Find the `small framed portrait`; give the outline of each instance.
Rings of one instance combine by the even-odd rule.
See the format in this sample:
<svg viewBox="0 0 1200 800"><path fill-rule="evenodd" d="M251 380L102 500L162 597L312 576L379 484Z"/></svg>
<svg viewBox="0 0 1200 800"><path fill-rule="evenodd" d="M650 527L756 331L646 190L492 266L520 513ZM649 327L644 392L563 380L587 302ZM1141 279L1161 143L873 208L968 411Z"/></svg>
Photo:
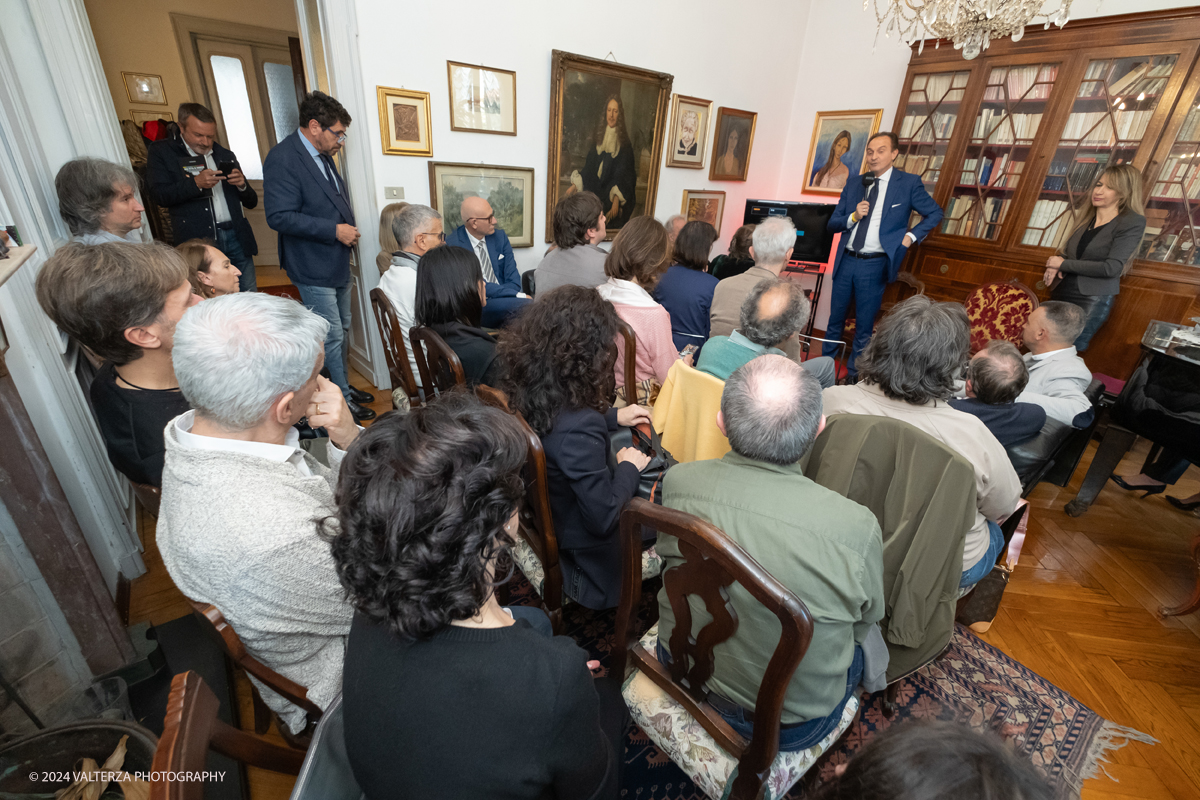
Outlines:
<svg viewBox="0 0 1200 800"><path fill-rule="evenodd" d="M805 193L839 195L851 176L859 176L864 169L866 146L871 136L879 131L883 109L817 112L806 168Z"/></svg>
<svg viewBox="0 0 1200 800"><path fill-rule="evenodd" d="M722 191L690 190L684 190L681 212L688 222L695 221L704 221L713 226L719 237L721 230L721 223L723 215L726 193Z"/></svg>
<svg viewBox="0 0 1200 800"><path fill-rule="evenodd" d="M130 112L132 121L136 124L140 126L147 122L161 120L174 121L173 113L169 111L153 111L137 110L131 109Z"/></svg>
<svg viewBox="0 0 1200 800"><path fill-rule="evenodd" d="M719 107L717 113L709 178L715 180L745 181L747 177L757 114L753 112Z"/></svg>
<svg viewBox="0 0 1200 800"><path fill-rule="evenodd" d="M449 93L451 130L516 136L517 131L516 98L516 72L512 71L447 61Z"/></svg>
<svg viewBox="0 0 1200 800"><path fill-rule="evenodd" d="M609 241L633 217L654 212L673 79L671 75L556 50L552 51L551 94L545 241L552 241L553 213L559 199L575 192L589 191L599 198L605 213Z"/></svg>
<svg viewBox="0 0 1200 800"><path fill-rule="evenodd" d="M382 147L384 154L429 157L433 155L429 93L385 87L377 87Z"/></svg>
<svg viewBox="0 0 1200 800"><path fill-rule="evenodd" d="M127 72L121 72L130 103L157 105L167 105L167 100L161 77L156 75Z"/></svg>
<svg viewBox="0 0 1200 800"><path fill-rule="evenodd" d="M453 231L463 223L460 209L463 199L476 195L487 200L493 209L498 227L504 230L514 248L533 246L534 182L534 169L528 168L474 164L429 162L431 207L442 213L445 231Z"/></svg>
<svg viewBox="0 0 1200 800"><path fill-rule="evenodd" d="M679 95L673 95L669 130L666 166L697 169L703 169L707 145L707 134L711 115L712 101Z"/></svg>

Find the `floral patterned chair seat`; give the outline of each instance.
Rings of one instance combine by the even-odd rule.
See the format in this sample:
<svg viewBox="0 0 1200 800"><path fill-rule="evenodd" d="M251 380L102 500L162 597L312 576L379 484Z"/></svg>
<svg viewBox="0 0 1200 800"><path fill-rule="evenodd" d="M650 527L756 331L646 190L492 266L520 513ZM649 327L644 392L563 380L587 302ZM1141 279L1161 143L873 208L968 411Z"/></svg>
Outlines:
<svg viewBox="0 0 1200 800"><path fill-rule="evenodd" d="M624 682L622 693L634 721L662 751L666 753L704 793L715 800L728 798L739 761L719 746L713 738L687 710L640 670L634 670ZM853 722L859 707L859 698L856 694L847 702L839 726L818 744L806 750L793 752L779 752L772 765L764 786L763 800L776 800L783 797L839 738ZM639 641L649 654L655 652L659 627L656 623Z"/></svg>
<svg viewBox="0 0 1200 800"><path fill-rule="evenodd" d="M972 355L985 348L988 342L994 339L1006 340L1020 347L1022 343L1021 332L1029 316L1040 304L1034 292L1014 279L1008 282L996 282L981 285L972 290L964 303L970 323L970 348Z"/></svg>
<svg viewBox="0 0 1200 800"><path fill-rule="evenodd" d="M511 551L514 562L540 596L542 592L545 580L545 574L543 566L533 549L522 537L518 537L516 545L512 547ZM662 559L652 547L642 553L642 579L648 579L658 576L661 572L663 564ZM574 602L564 591L563 596L563 605Z"/></svg>

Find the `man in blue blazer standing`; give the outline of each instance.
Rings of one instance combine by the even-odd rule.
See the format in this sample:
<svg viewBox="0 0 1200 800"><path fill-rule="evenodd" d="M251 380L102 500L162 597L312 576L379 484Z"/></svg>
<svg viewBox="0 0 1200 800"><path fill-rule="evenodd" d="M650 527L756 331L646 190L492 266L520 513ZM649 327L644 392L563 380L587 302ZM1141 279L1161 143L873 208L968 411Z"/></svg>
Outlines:
<svg viewBox="0 0 1200 800"><path fill-rule="evenodd" d="M857 374L855 361L871 337L876 316L881 306L886 285L895 280L909 247L919 242L938 225L944 213L925 189L920 177L892 167L899 152L897 135L890 132L878 132L869 140L866 152L867 167L874 180L869 190L857 179L848 180L827 229L844 233L835 259L830 314L826 328L826 339L841 340L848 305L853 300L856 310L856 330L848 370L852 377ZM838 349L836 344L826 343L822 355L835 356ZM913 210L922 216L921 222L910 230L909 221Z"/></svg>
<svg viewBox="0 0 1200 800"><path fill-rule="evenodd" d="M348 381L348 354L351 313L350 251L359 238L347 188L332 159L342 148L352 117L337 100L317 90L305 96L299 108L300 128L271 149L264 163L265 212L268 225L277 232L280 264L299 291L303 304L331 323L325 342L325 359L332 381L340 388L354 417L361 422L376 417L375 412L361 404L372 402L374 396L351 387Z"/></svg>
<svg viewBox="0 0 1200 800"><path fill-rule="evenodd" d="M446 238L446 245L461 247L474 253L480 263L486 286L487 302L483 310L481 325L487 328L498 328L503 326L513 314L529 302L528 296L521 292L521 275L516 265L512 247L505 230L496 227L496 219L490 203L482 197L472 196L463 200L460 211L464 223Z"/></svg>

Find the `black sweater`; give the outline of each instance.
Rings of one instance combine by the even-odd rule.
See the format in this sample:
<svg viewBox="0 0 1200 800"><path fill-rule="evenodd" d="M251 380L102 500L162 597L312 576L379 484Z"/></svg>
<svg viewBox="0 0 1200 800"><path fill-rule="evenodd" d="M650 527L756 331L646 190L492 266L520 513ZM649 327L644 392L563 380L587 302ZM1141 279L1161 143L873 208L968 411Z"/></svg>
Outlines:
<svg viewBox="0 0 1200 800"><path fill-rule="evenodd" d="M601 729L598 695L586 665L587 654L566 637L546 638L522 620L507 628L478 629L449 626L426 641L404 640L357 613L351 631L344 667L343 684L346 748L357 781L369 800L500 798L616 798L619 772L612 746Z"/></svg>
<svg viewBox="0 0 1200 800"><path fill-rule="evenodd" d="M171 420L189 410L189 403L179 390L136 390L123 388L117 384L113 363L109 362L101 367L90 387L90 397L99 428L106 445L109 458L114 467L133 482L160 486L164 461L164 429Z"/></svg>

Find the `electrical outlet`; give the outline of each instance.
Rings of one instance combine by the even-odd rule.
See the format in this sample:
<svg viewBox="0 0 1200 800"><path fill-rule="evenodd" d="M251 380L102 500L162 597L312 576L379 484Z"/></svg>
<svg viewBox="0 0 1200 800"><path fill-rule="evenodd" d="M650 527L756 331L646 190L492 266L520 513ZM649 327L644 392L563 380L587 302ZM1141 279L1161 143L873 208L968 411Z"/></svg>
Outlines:
<svg viewBox="0 0 1200 800"><path fill-rule="evenodd" d="M385 199L392 200L404 200L404 191L403 187L385 187Z"/></svg>

